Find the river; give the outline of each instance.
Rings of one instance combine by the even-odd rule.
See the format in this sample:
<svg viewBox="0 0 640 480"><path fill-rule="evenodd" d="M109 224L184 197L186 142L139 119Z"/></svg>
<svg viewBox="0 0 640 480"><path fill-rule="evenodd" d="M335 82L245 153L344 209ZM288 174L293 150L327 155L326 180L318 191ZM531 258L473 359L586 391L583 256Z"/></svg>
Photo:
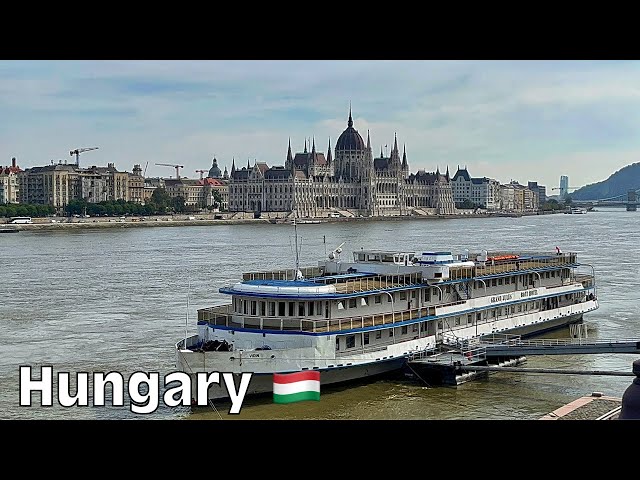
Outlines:
<svg viewBox="0 0 640 480"><path fill-rule="evenodd" d="M54 374L60 372L121 372L125 378L137 371L160 373L160 378L175 370L173 344L187 332L195 333L196 310L227 299L217 291L220 286L238 280L245 271L294 267L293 228L289 225L240 225L190 226L167 228L118 228L94 230L0 233L0 419L219 419L302 419L536 419L578 397L597 391L620 397L631 381L630 377L500 373L459 386L430 388L405 378L389 378L347 387L322 390L321 401L279 405L267 398L246 400L239 416L227 415L228 407L194 412L161 404L155 412L144 416L131 412L128 398L122 406L90 406L60 407L54 388L53 407L40 406L40 394L34 394L34 407L20 406L19 366L30 365L39 373L41 365L53 365ZM580 261L594 266L601 308L584 316L592 338L640 338L639 304L632 286L640 284L640 213L604 207L584 215L554 215L518 217L350 222L299 225L302 265L312 265L343 241L345 254L361 249L394 249L410 251L428 249L460 251L499 250L554 251L555 247L577 252ZM528 357L526 367L629 371L637 356L618 354ZM568 337L567 329L551 333L557 337Z"/></svg>

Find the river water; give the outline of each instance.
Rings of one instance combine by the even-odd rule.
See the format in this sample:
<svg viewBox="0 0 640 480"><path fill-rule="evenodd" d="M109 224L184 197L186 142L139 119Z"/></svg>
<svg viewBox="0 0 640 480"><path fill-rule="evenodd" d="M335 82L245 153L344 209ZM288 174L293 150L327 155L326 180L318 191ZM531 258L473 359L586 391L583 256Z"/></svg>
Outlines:
<svg viewBox="0 0 640 480"><path fill-rule="evenodd" d="M227 299L217 291L220 286L238 280L245 271L294 267L293 228L289 225L232 225L27 232L0 235L0 419L220 419L317 419L536 419L578 397L596 391L621 397L632 377L506 373L500 373L456 387L429 388L406 378L389 378L347 387L323 390L321 401L279 405L266 398L245 400L240 416L227 415L228 405L196 411L167 407L161 400L155 413L142 415L131 412L127 394L123 405L96 407L90 394L89 406L60 407L54 388L53 406L41 407L40 394L33 394L33 407L20 406L19 365L32 365L37 379L42 365L51 365L55 373L100 372L121 372L126 381L133 372L159 372L161 377L175 370L173 344L187 333L196 333L196 310ZM584 215L553 215L520 217L349 222L298 225L302 265L313 265L343 241L345 254L358 249L439 250L499 250L554 251L556 244L566 251L577 251L580 261L594 265L601 308L584 316L591 337L613 339L640 338L640 320L636 287L640 282L640 213L604 207ZM527 367L630 371L635 355L622 354L562 356L531 356L526 363ZM568 329L552 332L555 337L568 337Z"/></svg>

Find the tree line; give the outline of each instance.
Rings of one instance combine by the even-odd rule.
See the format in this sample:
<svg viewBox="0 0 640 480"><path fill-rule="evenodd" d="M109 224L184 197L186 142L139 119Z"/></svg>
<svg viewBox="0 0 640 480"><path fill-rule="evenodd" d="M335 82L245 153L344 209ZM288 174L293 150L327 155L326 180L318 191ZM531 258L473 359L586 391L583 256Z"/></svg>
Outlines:
<svg viewBox="0 0 640 480"><path fill-rule="evenodd" d="M44 217L55 213L55 208L49 205L33 204L0 204L0 217L19 217L17 216L26 217L26 216L33 217Z"/></svg>
<svg viewBox="0 0 640 480"><path fill-rule="evenodd" d="M204 208L210 208L219 207L222 203L222 198L219 192L213 191L215 205L211 207L186 205L183 196L171 197L164 188L157 188L153 193L151 199L143 205L138 203L121 200L109 201L104 201L96 203L88 202L84 199L72 200L66 205L64 211L68 215L111 216L134 215L148 216L153 215L160 215L170 213L189 213L199 211ZM15 217L19 216L42 217L50 216L56 214L56 208L50 205L34 204L0 204L0 217Z"/></svg>

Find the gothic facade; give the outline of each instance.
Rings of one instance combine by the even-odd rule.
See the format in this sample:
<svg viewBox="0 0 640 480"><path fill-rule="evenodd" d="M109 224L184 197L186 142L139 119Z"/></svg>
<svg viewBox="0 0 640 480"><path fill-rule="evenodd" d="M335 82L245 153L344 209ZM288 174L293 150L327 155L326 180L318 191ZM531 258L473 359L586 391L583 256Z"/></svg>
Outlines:
<svg viewBox="0 0 640 480"><path fill-rule="evenodd" d="M448 170L444 175L439 172L429 173L422 170L410 175L405 148L400 156L396 137L390 156L374 158L368 132L366 144L354 126L350 111L347 126L337 140L333 157L330 141L326 156L316 150L314 139L309 153L306 141L304 151L293 155L290 140L285 165L268 168L266 163L257 162L237 170L234 161L231 171L229 187L229 210L237 212L293 212L300 217L325 217L331 212L337 212L345 216L360 215L364 216L450 214L456 213Z"/></svg>

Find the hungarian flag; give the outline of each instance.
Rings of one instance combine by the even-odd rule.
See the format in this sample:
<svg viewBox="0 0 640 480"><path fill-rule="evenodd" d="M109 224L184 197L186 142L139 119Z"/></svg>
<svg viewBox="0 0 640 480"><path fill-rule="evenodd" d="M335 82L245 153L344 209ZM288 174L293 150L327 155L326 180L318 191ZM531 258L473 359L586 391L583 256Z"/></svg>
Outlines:
<svg viewBox="0 0 640 480"><path fill-rule="evenodd" d="M274 403L289 403L308 400L320 400L320 371L303 371L289 374L283 374L273 373L273 393Z"/></svg>

